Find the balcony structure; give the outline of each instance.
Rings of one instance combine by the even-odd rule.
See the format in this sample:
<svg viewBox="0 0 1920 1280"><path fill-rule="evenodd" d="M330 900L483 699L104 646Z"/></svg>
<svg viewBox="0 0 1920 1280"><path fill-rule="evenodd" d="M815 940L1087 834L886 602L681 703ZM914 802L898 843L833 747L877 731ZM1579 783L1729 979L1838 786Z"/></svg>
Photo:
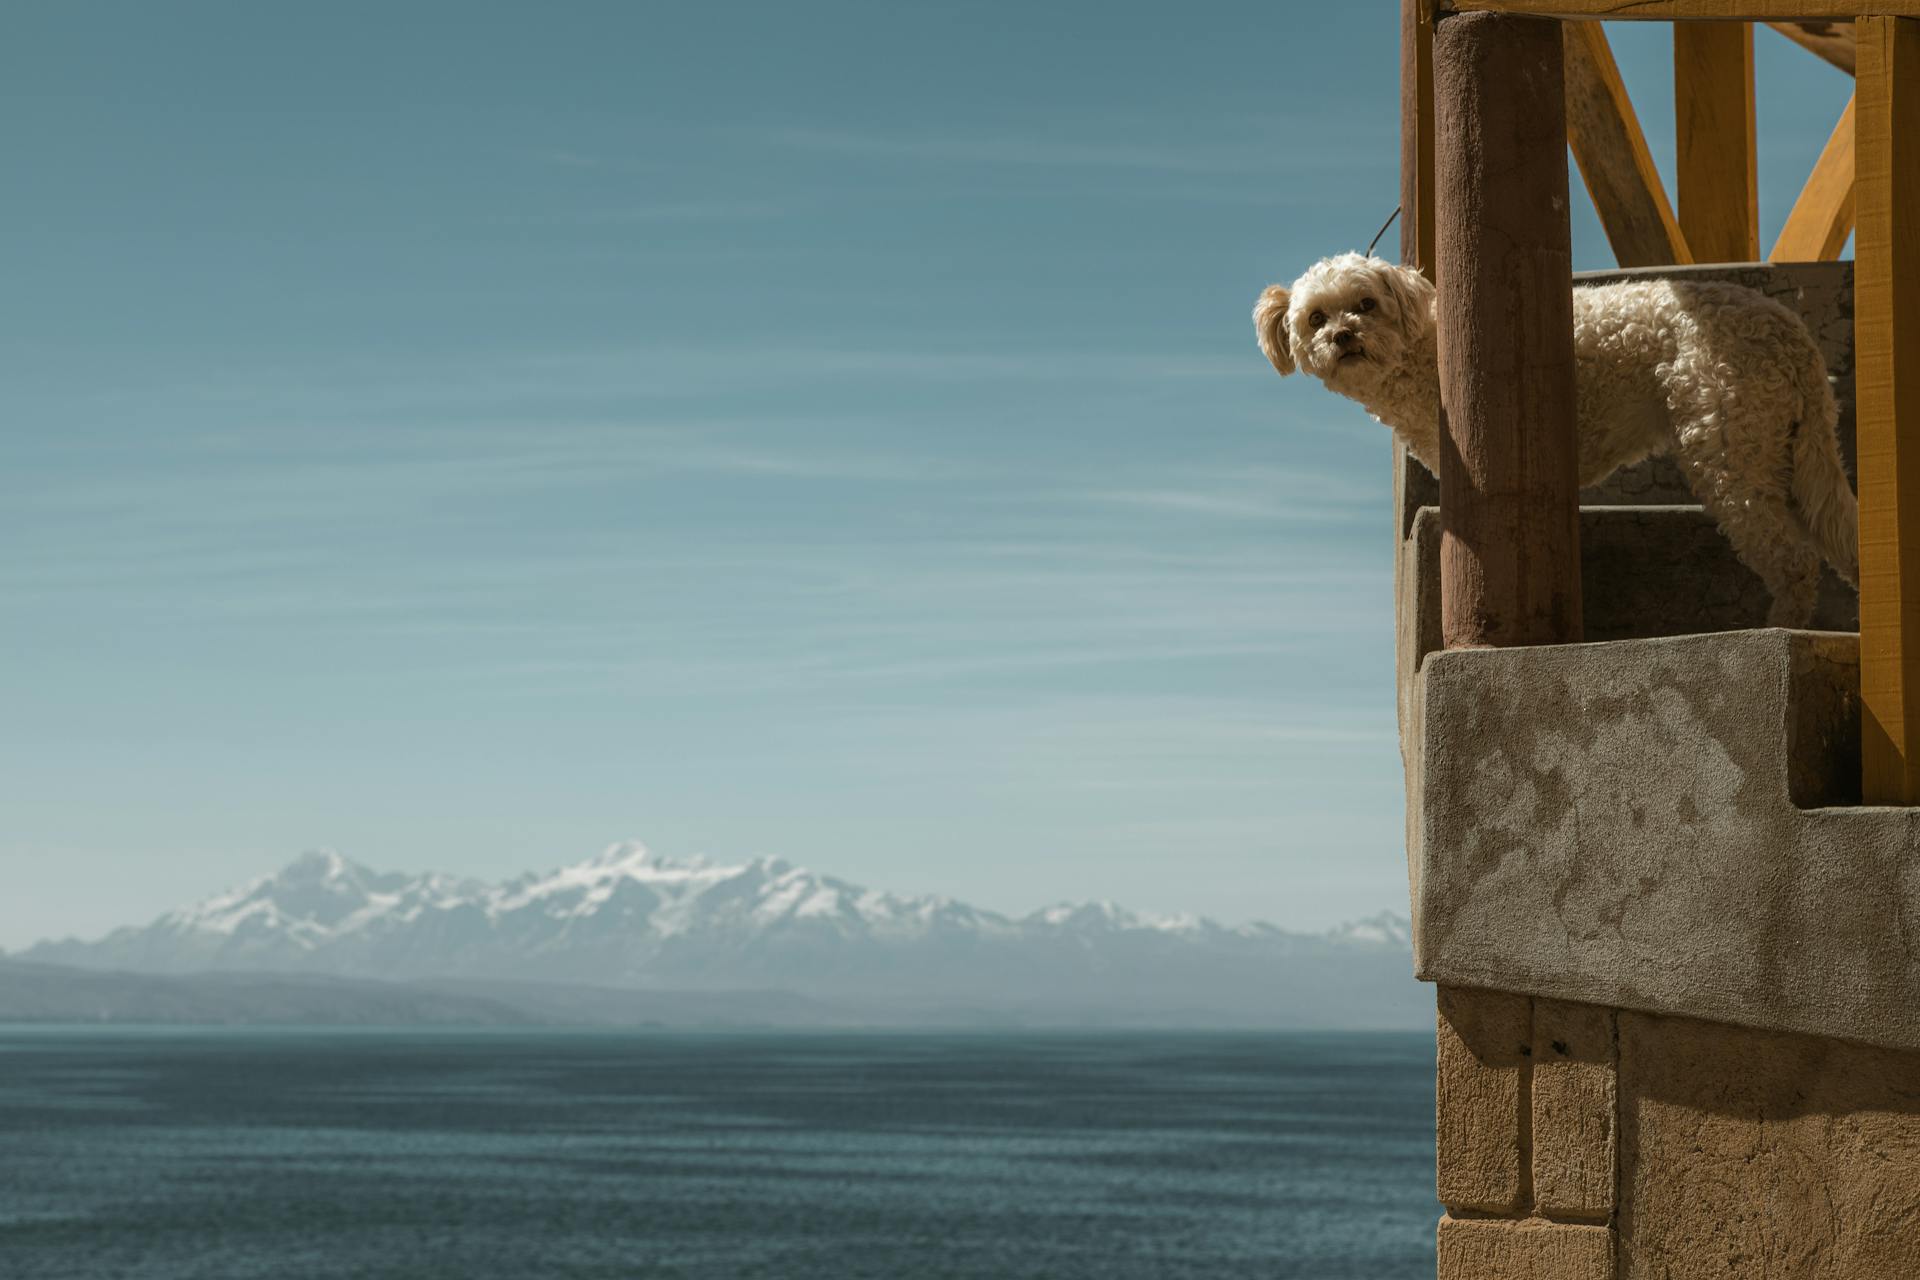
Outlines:
<svg viewBox="0 0 1920 1280"><path fill-rule="evenodd" d="M1920 0L1408 0L1403 9L1403 258L1437 277L1447 441L1438 480L1405 455L1396 461L1399 685L1417 974L1437 985L1439 1269L1442 1280L1642 1280L1709 1277L1893 1280L1920 1276L1920 572ZM1572 481L1571 341L1540 322L1567 307L1567 142L1624 272L1734 279L1799 310L1826 354L1861 500L1861 592L1827 581L1813 631L1762 629L1768 598L1670 468L1643 463L1584 493ZM1857 88L1781 237L1764 262L1755 215L1752 44L1763 22L1857 78ZM1679 139L1678 202L1668 202L1609 52L1599 17L1674 20ZM1490 351L1512 372L1493 387L1463 366ZM1836 260L1852 232L1855 262Z"/></svg>

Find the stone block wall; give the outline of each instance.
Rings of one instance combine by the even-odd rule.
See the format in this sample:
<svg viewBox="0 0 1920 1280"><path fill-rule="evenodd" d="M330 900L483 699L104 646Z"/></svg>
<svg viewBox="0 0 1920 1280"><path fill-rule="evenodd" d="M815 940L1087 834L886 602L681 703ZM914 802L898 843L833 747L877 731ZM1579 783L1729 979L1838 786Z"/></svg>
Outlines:
<svg viewBox="0 0 1920 1280"><path fill-rule="evenodd" d="M1440 1280L1903 1280L1920 1275L1920 1054L1810 1036L1481 990L1440 988L1437 1187L1446 1211L1438 1230Z"/></svg>
<svg viewBox="0 0 1920 1280"><path fill-rule="evenodd" d="M1618 1124L1616 1018L1612 1010L1505 993L1443 987L1439 989L1437 1092L1437 1190L1446 1212L1438 1229L1441 1280L1499 1280L1554 1276L1574 1280L1607 1280L1615 1276Z"/></svg>

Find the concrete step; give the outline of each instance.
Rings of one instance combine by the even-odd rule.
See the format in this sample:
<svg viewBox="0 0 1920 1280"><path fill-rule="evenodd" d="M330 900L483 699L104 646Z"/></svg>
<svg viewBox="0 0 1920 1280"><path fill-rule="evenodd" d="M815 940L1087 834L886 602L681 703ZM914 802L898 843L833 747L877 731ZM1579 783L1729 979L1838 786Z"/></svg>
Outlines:
<svg viewBox="0 0 1920 1280"><path fill-rule="evenodd" d="M1582 506L1580 528L1585 639L1591 641L1638 639L1764 627L1771 598L1758 578L1739 561L1715 522L1696 506L1613 506ZM1402 558L1403 626L1401 641L1403 670L1413 670L1421 658L1440 647L1439 559L1440 525L1437 507L1424 507L1415 514L1409 534L1409 555ZM1856 593L1829 571L1825 575L1812 630L1857 631Z"/></svg>

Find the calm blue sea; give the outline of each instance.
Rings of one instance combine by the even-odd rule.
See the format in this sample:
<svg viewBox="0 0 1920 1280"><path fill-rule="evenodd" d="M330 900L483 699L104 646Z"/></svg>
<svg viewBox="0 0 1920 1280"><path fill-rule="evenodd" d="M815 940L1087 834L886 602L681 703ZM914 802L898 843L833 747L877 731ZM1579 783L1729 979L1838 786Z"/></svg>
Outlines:
<svg viewBox="0 0 1920 1280"><path fill-rule="evenodd" d="M0 1278L552 1277L1011 1278L1310 1277L1314 1280L1423 1280L1433 1274L1433 1049L1430 1035L665 1035L0 1029Z"/></svg>

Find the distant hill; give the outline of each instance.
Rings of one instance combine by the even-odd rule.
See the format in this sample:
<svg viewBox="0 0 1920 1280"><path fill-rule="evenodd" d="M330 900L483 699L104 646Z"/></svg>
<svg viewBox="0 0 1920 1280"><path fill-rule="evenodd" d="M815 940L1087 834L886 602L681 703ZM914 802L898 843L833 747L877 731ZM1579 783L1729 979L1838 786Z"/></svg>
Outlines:
<svg viewBox="0 0 1920 1280"><path fill-rule="evenodd" d="M630 991L543 984L433 982L399 983L294 973L207 973L187 975L146 975L0 959L0 1022L241 1025L679 1028L715 1030L869 1025L856 1011L836 1009L782 991L688 992Z"/></svg>
<svg viewBox="0 0 1920 1280"><path fill-rule="evenodd" d="M0 1021L197 1024L414 1025L506 1026L537 1021L525 1010L467 993L448 993L314 975L282 974L207 974L187 976L157 976L0 960Z"/></svg>
<svg viewBox="0 0 1920 1280"><path fill-rule="evenodd" d="M1407 920L1388 913L1322 934L1293 933L1260 923L1230 928L1201 918L1147 919L1108 903L1065 904L1013 918L943 898L900 898L767 858L735 865L669 860L629 842L574 866L494 884L446 876L379 873L330 852L310 852L275 874L97 940L42 943L0 967L0 1018L95 1017L125 1020L147 1008L155 1020L630 1025L982 1025L1400 1027L1431 1025L1431 994L1412 980Z"/></svg>

